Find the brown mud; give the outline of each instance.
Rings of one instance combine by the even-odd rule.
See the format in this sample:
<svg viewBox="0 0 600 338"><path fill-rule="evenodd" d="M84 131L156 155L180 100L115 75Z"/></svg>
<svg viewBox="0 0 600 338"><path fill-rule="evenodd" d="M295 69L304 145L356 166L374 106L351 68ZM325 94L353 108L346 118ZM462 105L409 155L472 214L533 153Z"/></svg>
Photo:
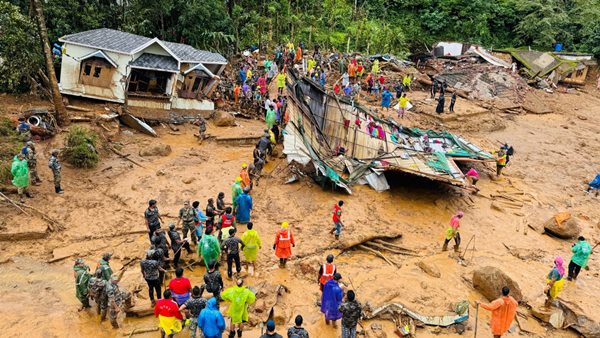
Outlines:
<svg viewBox="0 0 600 338"><path fill-rule="evenodd" d="M324 248L340 246L329 233L332 205L343 198L346 227L340 239L343 245L368 236L403 233L395 243L416 251L420 257L384 253L400 265L393 267L367 251L331 249L337 256L336 263L346 285L356 290L358 300L375 308L391 301L426 315L451 315L451 304L467 299L472 303L465 335L472 336L475 323L474 300L485 300L471 285L472 272L479 267L491 265L500 268L518 283L528 304L542 304L544 280L556 255L562 255L568 265L571 242L539 234L527 226L539 227L556 212L570 211L593 245L600 239L598 199L582 191L598 170L600 98L590 88L589 92L541 94L554 113L544 115L468 113L462 98L456 103L457 118L446 122L430 114L409 113L401 123L409 126L447 128L492 151L502 142L509 142L517 150L501 179L495 179L493 166L475 165L482 177L477 196L443 185L405 175L388 175L391 190L379 194L365 186L355 186L351 196L320 187L308 179L285 185L287 160L277 157L268 163L258 186L253 190L254 208L252 219L264 243L257 260L257 275L246 278L248 287L264 282L285 285L290 291L279 298L274 317L286 323L276 329L283 336L297 314L302 314L311 337L338 337L340 330L325 325L319 311L320 294L315 273L329 251ZM145 167L139 167L106 151L96 169L80 170L63 165L63 195L55 195L46 163L49 150L62 145L63 133L38 145L41 186L33 187L34 197L26 202L65 225L64 231L47 231L45 238L25 240L7 236L0 244L0 300L4 309L0 332L6 337L122 337L135 329L156 327L155 317L131 318L118 317L123 327L114 331L108 322L101 323L93 311L78 311L79 303L75 296L72 266L75 257L83 257L93 270L102 252L114 252L112 267L117 273L123 264L143 254L149 244L145 233L123 234L145 229L143 212L149 199L155 198L166 222L174 221L183 200L199 200L202 207L221 190L230 198L231 185L242 163L252 160L252 146L233 146L208 140L199 145L193 136L195 126L179 126L181 135L170 135L169 129L157 127L158 139L135 133L120 133L116 139L125 145L121 151ZM589 271L582 271L577 283L566 283L564 298L580 306L593 319L600 322L600 261L597 254L590 256ZM464 264L460 264L457 253L441 252L445 228L452 214L459 209L466 213L461 225L463 248L473 235L474 249L465 253ZM21 215L12 205L0 203L0 233L44 230L43 219ZM279 222L289 220L297 243L287 269L279 269L271 245ZM247 137L260 135L265 125L260 121L237 119L237 127L216 127L209 123L208 133L217 137ZM137 306L149 305L146 286L136 262L125 270L120 284L129 290L142 289L137 295ZM531 334L517 328L505 336L577 337L574 331L558 330L529 319ZM362 323L369 337L395 337L391 321L377 320ZM0 95L4 114L45 103ZM138 157L139 149L154 143L170 144L172 152L166 157ZM521 192L522 208L499 202L492 208L493 195L504 191ZM417 336L460 337L453 328L418 328ZM480 310L478 337L490 337L488 312ZM201 284L204 267L197 266L185 272L194 284ZM440 279L425 273L417 264L422 261L440 271ZM260 329L257 325L243 337L260 337ZM433 111L433 104L425 102L420 109ZM158 333L145 333L134 337L156 337ZM423 100L428 94L418 91L414 96ZM183 253L182 258L187 261L197 257ZM373 330L374 322L382 325L382 330Z"/></svg>

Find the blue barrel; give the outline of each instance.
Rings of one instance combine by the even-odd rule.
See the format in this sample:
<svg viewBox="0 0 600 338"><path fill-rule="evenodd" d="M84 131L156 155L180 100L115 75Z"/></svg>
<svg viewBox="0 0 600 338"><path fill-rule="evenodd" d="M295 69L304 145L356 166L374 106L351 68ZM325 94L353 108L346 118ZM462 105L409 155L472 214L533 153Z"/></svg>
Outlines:
<svg viewBox="0 0 600 338"><path fill-rule="evenodd" d="M563 44L561 43L556 43L555 46L555 52L561 52L563 48Z"/></svg>

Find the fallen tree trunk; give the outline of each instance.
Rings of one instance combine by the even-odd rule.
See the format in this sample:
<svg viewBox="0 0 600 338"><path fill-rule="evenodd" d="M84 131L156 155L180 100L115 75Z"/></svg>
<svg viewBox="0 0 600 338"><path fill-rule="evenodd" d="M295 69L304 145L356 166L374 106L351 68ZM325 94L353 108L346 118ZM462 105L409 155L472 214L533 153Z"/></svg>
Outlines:
<svg viewBox="0 0 600 338"><path fill-rule="evenodd" d="M379 239L375 239L371 241L377 243L384 245L400 250L410 252L416 253L417 251L411 249L405 248L401 246Z"/></svg>
<svg viewBox="0 0 600 338"><path fill-rule="evenodd" d="M397 265L380 252L374 249L370 248L365 245L362 244L357 246L359 248L370 252L381 258L386 261L386 262L392 266L397 267Z"/></svg>
<svg viewBox="0 0 600 338"><path fill-rule="evenodd" d="M126 336L131 337L136 334L139 334L153 332L157 331L160 328L154 327L156 328L139 328L135 329L129 333L123 333L123 336Z"/></svg>
<svg viewBox="0 0 600 338"><path fill-rule="evenodd" d="M403 305L398 303L388 303L372 311L365 311L363 315L363 320L370 320L388 314L395 315L402 314L406 315L427 325L447 327L448 326L465 321L469 318L468 309L464 315L455 314L457 315L437 316L428 316L419 314L407 308Z"/></svg>

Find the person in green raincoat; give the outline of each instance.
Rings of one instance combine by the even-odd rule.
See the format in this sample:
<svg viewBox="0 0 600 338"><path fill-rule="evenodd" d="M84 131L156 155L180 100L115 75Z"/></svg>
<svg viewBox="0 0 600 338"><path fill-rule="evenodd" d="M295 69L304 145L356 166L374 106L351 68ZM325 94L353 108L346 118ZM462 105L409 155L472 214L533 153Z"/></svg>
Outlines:
<svg viewBox="0 0 600 338"><path fill-rule="evenodd" d="M31 197L31 196L28 190L29 182L29 173L28 164L23 154L20 153L14 157L13 162L11 166L11 173L13 176L12 184L17 188L18 194L20 198L20 202L24 204L24 195L27 195L27 197Z"/></svg>
<svg viewBox="0 0 600 338"><path fill-rule="evenodd" d="M242 178L239 176L237 177L236 177L235 181L232 186L232 204L234 211L237 206L236 200L238 196L242 194L243 192L241 185Z"/></svg>
<svg viewBox="0 0 600 338"><path fill-rule="evenodd" d="M253 223L249 222L247 225L247 231L245 231L241 237L241 239L244 244L243 250L245 259L248 264L248 271L250 275L254 275L255 263L257 256L258 250L261 248L262 244L261 240L257 231L253 229Z"/></svg>
<svg viewBox="0 0 600 338"><path fill-rule="evenodd" d="M271 130L272 128L275 124L276 117L276 113L274 109L270 106L269 107L267 110L265 120L268 130Z"/></svg>
<svg viewBox="0 0 600 338"><path fill-rule="evenodd" d="M91 276L89 272L90 270L89 266L86 265L83 259L77 258L73 267L75 280L76 292L76 296L82 304L81 310L92 307L89 305L88 290L89 281Z"/></svg>
<svg viewBox="0 0 600 338"><path fill-rule="evenodd" d="M378 74L379 70L379 60L375 60L372 65L371 72L373 74Z"/></svg>
<svg viewBox="0 0 600 338"><path fill-rule="evenodd" d="M213 228L209 228L207 227L204 234L201 239L198 248L198 254L202 256L206 267L208 267L210 261L217 262L220 254L220 247L218 239L212 235Z"/></svg>
<svg viewBox="0 0 600 338"><path fill-rule="evenodd" d="M225 290L221 295L222 299L230 302L228 313L231 318L231 322L229 336L231 338L235 337L236 329L238 337L242 337L243 323L248 321L248 306L255 302L256 298L253 292L243 286L243 278L237 278L236 285Z"/></svg>

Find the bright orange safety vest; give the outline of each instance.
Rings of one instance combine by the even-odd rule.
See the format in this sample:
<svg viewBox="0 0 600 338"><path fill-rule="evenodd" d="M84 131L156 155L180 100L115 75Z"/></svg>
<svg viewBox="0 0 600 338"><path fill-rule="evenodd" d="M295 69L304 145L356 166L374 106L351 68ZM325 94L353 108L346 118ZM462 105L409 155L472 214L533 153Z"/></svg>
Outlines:
<svg viewBox="0 0 600 338"><path fill-rule="evenodd" d="M332 279L333 279L334 273L334 272L336 268L334 264L325 263L324 265L323 263L323 271L321 276L319 280L319 282L323 285L328 281Z"/></svg>

